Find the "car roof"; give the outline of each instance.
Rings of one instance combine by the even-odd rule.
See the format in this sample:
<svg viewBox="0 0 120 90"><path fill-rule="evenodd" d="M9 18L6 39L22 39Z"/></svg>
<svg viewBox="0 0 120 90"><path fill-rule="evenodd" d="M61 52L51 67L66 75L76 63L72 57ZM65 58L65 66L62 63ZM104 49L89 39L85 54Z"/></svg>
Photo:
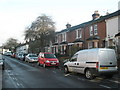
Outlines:
<svg viewBox="0 0 120 90"><path fill-rule="evenodd" d="M2 55L0 53L0 59L2 59Z"/></svg>
<svg viewBox="0 0 120 90"><path fill-rule="evenodd" d="M54 53L48 52L41 52L39 53L48 54L52 54Z"/></svg>

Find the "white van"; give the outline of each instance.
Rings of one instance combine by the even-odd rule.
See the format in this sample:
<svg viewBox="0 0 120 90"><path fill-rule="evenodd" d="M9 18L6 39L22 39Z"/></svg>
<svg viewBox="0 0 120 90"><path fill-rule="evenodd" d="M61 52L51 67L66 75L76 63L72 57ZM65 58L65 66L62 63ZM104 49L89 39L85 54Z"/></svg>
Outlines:
<svg viewBox="0 0 120 90"><path fill-rule="evenodd" d="M86 78L91 79L95 78L94 77L102 74L107 76L108 77L112 77L114 73L115 74L117 71L117 61L115 51L113 49L101 48L96 48L94 49L88 49L79 51L73 55L73 56L69 61L64 64L64 69L65 73L71 72L75 72L85 74Z"/></svg>

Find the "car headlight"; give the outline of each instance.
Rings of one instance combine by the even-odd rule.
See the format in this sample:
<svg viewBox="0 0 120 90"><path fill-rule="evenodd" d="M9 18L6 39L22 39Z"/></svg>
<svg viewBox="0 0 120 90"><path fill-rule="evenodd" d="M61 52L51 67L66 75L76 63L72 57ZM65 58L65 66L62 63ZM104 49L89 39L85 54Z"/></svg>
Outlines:
<svg viewBox="0 0 120 90"><path fill-rule="evenodd" d="M46 63L49 63L51 61L47 60L46 59Z"/></svg>
<svg viewBox="0 0 120 90"><path fill-rule="evenodd" d="M58 59L56 62L59 63Z"/></svg>

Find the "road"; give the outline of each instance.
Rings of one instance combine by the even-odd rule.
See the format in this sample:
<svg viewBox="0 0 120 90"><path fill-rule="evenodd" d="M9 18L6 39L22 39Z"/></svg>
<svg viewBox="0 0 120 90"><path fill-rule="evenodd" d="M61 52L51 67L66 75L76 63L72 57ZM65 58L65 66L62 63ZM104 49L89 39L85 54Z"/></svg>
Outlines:
<svg viewBox="0 0 120 90"><path fill-rule="evenodd" d="M2 88L102 88L108 89L115 88L120 88L119 86L120 82L116 78L108 79L104 77L97 77L97 78L93 80L89 80L84 77L84 75L73 73L68 74L64 74L64 72L62 68L49 67L45 68L41 67L42 66L37 66L36 63L29 63L24 61L18 60L7 56L3 56L5 57L5 70L1 73L3 73L3 81Z"/></svg>

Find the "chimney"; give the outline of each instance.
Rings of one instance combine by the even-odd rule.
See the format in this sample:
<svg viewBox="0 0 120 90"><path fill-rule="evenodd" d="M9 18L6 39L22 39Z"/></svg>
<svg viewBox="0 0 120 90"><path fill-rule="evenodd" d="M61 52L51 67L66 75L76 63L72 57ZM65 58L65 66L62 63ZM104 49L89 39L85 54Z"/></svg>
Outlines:
<svg viewBox="0 0 120 90"><path fill-rule="evenodd" d="M97 10L93 13L95 14L92 14L93 20L94 20L100 17L100 15Z"/></svg>
<svg viewBox="0 0 120 90"><path fill-rule="evenodd" d="M67 23L66 26L66 28L70 28L71 26L71 24Z"/></svg>

